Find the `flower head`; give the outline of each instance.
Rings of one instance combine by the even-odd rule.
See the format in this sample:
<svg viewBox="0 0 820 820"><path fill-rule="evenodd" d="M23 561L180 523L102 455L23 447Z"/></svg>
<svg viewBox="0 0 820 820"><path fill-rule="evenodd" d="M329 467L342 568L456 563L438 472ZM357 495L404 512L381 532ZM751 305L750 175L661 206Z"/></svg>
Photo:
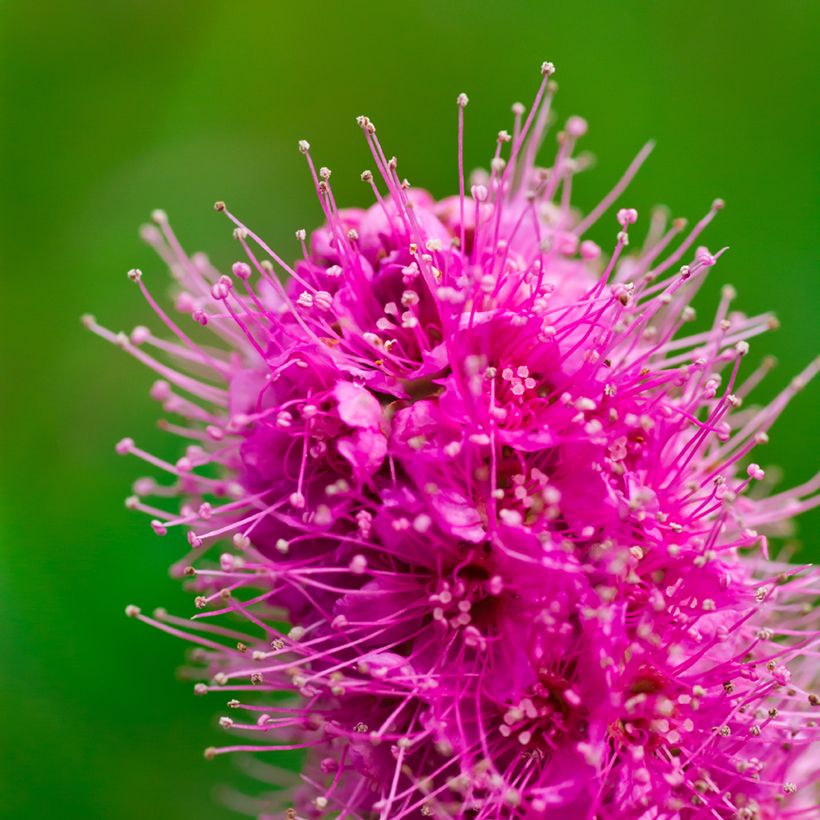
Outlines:
<svg viewBox="0 0 820 820"><path fill-rule="evenodd" d="M195 692L227 694L232 714L220 723L238 739L207 754L307 749L300 785L284 794L294 816L491 818L772 817L810 805L808 747L816 735L807 659L813 638L806 624L817 575L769 556L767 534L813 504L819 481L766 497L766 472L750 459L776 418L818 367L814 361L770 405L748 409L743 402L771 365L740 375L749 340L773 325L772 315L746 316L732 308L735 293L726 287L710 327L690 331L692 297L721 255L696 243L723 203L719 200L691 230L656 213L644 242L630 244L638 213L622 207L612 222L614 247L607 255L587 237L588 228L608 213L652 148L644 148L612 191L585 217L570 205L572 179L586 164L574 153L587 124L573 116L561 131L552 165L535 164L553 98L552 65L547 62L530 112L516 104L512 132L500 131L489 169L466 181L462 164L466 95L458 103L459 195L439 201L402 178L367 116L357 119L377 169L361 174L375 201L367 210L338 208L328 168L315 168L308 142L300 142L326 221L316 232L296 231L302 256L291 266L224 205L215 207L231 220L242 257L223 275L202 254L186 255L161 211L144 233L176 277L178 322L154 298L139 271L129 273L169 333L161 337L141 326L126 336L86 323L158 373L151 394L175 420L165 426L189 443L179 461L164 463L125 438L116 448L166 472L171 484L140 478L128 506L149 513L156 535L186 530L190 551L175 567L196 594L194 621L126 612L197 645L203 672ZM179 511L166 511L167 497L179 498Z"/></svg>

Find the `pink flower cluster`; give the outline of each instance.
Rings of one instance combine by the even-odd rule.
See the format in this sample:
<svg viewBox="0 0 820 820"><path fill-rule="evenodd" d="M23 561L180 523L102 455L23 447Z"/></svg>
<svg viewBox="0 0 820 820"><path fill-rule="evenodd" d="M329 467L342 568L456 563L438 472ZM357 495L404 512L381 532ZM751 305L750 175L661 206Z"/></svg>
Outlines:
<svg viewBox="0 0 820 820"><path fill-rule="evenodd" d="M205 755L305 749L304 766L291 788L247 800L242 806L263 817L416 818L761 818L810 816L815 695L808 691L818 636L809 623L818 574L770 557L766 535L815 503L819 481L766 497L764 471L751 457L786 404L818 369L816 360L767 406L747 409L746 397L771 364L739 376L750 339L773 325L772 315L746 316L732 308L734 291L726 286L710 327L690 330L692 298L720 255L696 243L723 203L718 201L692 229L655 213L640 248L630 247L637 211L621 208L611 254L585 238L589 227L609 210L650 151L648 145L601 204L584 218L570 204L571 183L585 162L574 153L587 124L576 116L566 122L550 167L535 165L555 91L549 62L530 112L516 104L512 132L501 131L490 167L465 184L462 157L466 95L458 98L459 195L439 201L401 178L366 116L358 119L377 171L361 174L376 200L368 210L338 208L327 168L315 169L308 144L301 142L326 222L311 235L297 231L302 256L291 266L225 207L244 257L224 276L202 254L186 254L160 211L143 234L175 276L179 324L153 299L139 270L129 273L172 338L138 327L130 335L110 333L87 316L86 324L158 373L151 394L174 419L163 425L188 443L181 459L167 464L125 439L116 448L164 471L172 483L140 478L127 506L148 513L157 536L186 529L190 552L175 568L197 595L194 620L128 607L128 614L193 643L203 678L194 691L231 696L222 726L238 737ZM166 498L180 498L179 511L166 511Z"/></svg>

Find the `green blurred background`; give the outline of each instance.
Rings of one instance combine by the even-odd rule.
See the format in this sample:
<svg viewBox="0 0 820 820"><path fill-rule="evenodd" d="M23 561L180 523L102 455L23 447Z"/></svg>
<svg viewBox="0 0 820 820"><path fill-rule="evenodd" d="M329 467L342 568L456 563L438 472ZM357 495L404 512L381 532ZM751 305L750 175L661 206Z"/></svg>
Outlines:
<svg viewBox="0 0 820 820"><path fill-rule="evenodd" d="M358 173L370 163L354 115L368 113L408 177L439 195L455 191L455 97L468 91L467 165L487 164L497 129L510 126L510 103L531 100L543 58L557 63L560 115L585 114L592 128L584 144L598 155L597 168L577 181L578 202L587 208L611 184L646 138L657 138L658 148L624 202L644 211L657 201L690 218L701 215L717 195L729 205L707 236L711 246L731 245L699 303L704 314L722 282L734 283L747 310L776 309L784 327L752 347L776 354L782 363L761 393L768 396L817 352L818 113L816 95L819 5L811 1L690 0L686 2L532 2L292 3L125 0L32 3L0 1L0 249L3 313L2 491L0 502L0 816L12 818L216 818L233 816L213 799L214 783L236 780L230 760L203 761L200 749L219 740L213 718L224 705L215 698L193 698L190 684L173 680L183 645L122 616L127 602L190 614L192 605L165 570L182 548L179 540L153 538L145 519L122 506L140 464L114 456L113 443L127 433L154 451L173 456L176 443L156 431L147 371L82 330L77 318L89 310L114 329L128 329L150 317L124 271L138 265L157 283L164 270L137 238L137 227L156 206L167 210L183 242L227 265L237 253L226 221L212 211L212 201L221 198L288 255L295 255L294 228L315 226L320 215L295 141L308 137L318 162L333 167L336 198L350 204L367 200ZM811 476L819 447L813 416L818 391L810 389L794 403L760 460L781 464L789 483ZM803 520L804 556L818 555L817 515ZM616 229L610 217L596 235L608 247Z"/></svg>

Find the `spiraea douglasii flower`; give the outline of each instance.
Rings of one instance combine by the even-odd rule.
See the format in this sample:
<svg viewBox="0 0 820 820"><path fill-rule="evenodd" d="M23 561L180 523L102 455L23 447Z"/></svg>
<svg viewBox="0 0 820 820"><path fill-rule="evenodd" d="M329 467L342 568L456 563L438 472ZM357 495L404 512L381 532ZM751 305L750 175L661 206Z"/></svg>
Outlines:
<svg viewBox="0 0 820 820"><path fill-rule="evenodd" d="M462 155L466 95L458 96L458 195L439 201L402 179L367 117L358 120L376 169L361 174L375 201L366 211L338 207L327 168L315 168L308 143L300 142L326 222L315 232L296 231L301 257L291 265L219 202L215 207L233 223L242 258L224 275L201 254L187 255L160 211L143 233L174 274L176 320L159 304L139 271L129 273L167 331L112 334L87 316L86 324L158 373L151 393L171 418L163 424L188 444L178 462L166 464L126 438L116 447L167 474L167 482L141 478L127 506L148 513L157 536L184 531L191 549L174 568L196 594L193 620L127 607L128 614L193 643L202 674L194 690L231 698L221 724L234 738L205 755L307 750L297 785L258 800L259 816L375 818L762 818L806 816L813 811L811 749L817 698L809 689L817 638L809 624L818 575L770 556L767 535L813 504L820 481L768 496L754 452L781 411L818 368L813 362L766 407L748 407L747 396L771 364L741 374L750 339L773 325L772 315L746 316L732 308L735 292L725 287L710 328L690 331L692 297L721 255L697 243L722 202L691 228L654 213L640 248L630 243L638 213L613 207L650 150L648 145L597 208L583 217L569 204L573 176L585 166L575 149L587 126L577 116L566 121L550 166L535 165L555 90L548 62L532 107L515 106L512 132L501 131L489 171L465 182ZM585 235L598 220L612 221L614 248L606 254Z"/></svg>

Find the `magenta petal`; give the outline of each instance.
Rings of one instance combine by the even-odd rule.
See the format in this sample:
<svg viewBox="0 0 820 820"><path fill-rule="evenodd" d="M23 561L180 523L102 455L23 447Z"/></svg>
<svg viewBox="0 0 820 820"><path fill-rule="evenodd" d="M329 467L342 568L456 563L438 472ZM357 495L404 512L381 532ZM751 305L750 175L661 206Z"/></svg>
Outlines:
<svg viewBox="0 0 820 820"><path fill-rule="evenodd" d="M381 466L387 452L387 440L382 433L369 429L362 429L349 436L339 439L336 444L338 450L350 463L353 468L354 475L361 481L365 481L371 478Z"/></svg>
<svg viewBox="0 0 820 820"><path fill-rule="evenodd" d="M377 399L366 389L349 382L340 382L334 389L334 395L337 399L339 416L347 424L354 427L367 428L378 428L381 420L381 408Z"/></svg>

